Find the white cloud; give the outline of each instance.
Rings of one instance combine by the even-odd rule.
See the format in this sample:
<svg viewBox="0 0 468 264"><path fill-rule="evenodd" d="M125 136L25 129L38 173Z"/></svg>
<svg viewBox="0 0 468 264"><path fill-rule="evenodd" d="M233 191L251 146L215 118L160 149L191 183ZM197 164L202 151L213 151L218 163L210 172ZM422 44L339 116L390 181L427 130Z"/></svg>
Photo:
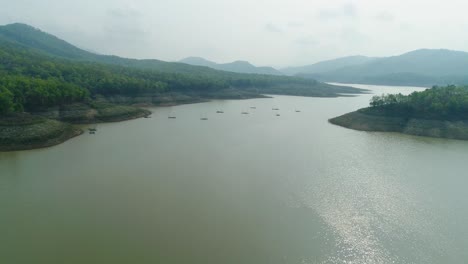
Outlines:
<svg viewBox="0 0 468 264"><path fill-rule="evenodd" d="M335 8L327 8L319 10L318 14L318 18L326 20L330 19L349 18L354 18L358 16L357 7L352 3L347 3Z"/></svg>
<svg viewBox="0 0 468 264"><path fill-rule="evenodd" d="M393 22L395 20L395 16L391 13L387 11L383 11L375 16L376 19L385 22Z"/></svg>
<svg viewBox="0 0 468 264"><path fill-rule="evenodd" d="M269 24L265 25L265 30L269 32L276 33L282 33L283 31L282 29L275 25L271 23L267 23Z"/></svg>

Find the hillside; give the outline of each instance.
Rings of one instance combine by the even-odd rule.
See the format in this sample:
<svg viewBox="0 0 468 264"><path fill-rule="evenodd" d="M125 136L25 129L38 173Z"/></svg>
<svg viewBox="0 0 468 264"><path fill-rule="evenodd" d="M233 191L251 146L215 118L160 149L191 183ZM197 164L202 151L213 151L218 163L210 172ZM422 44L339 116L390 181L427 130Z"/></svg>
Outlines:
<svg viewBox="0 0 468 264"><path fill-rule="evenodd" d="M300 74L298 76L317 79L322 81L352 83L392 85L405 85L426 86L452 84L457 84L462 85L468 83L468 53L459 51L422 49L402 54L404 55L376 59L363 64L345 67L338 69L325 72L308 73Z"/></svg>
<svg viewBox="0 0 468 264"><path fill-rule="evenodd" d="M257 67L253 65L246 61L235 61L230 63L220 64L198 57L188 57L178 62L198 66L203 66L208 67L219 70L239 73L260 74L283 75L283 73L271 67Z"/></svg>
<svg viewBox="0 0 468 264"><path fill-rule="evenodd" d="M175 63L152 59L147 59L141 60L125 58L111 55L103 55L97 54L80 49L69 43L54 36L29 25L18 23L0 26L0 40L4 40L43 54L55 57L77 61L97 62L101 63L108 64L145 69L157 70L162 72L200 74L213 72L213 70L203 67L198 67L189 65L182 63Z"/></svg>
<svg viewBox="0 0 468 264"><path fill-rule="evenodd" d="M363 90L347 87L335 86L301 78L253 74L242 74L219 71L203 67L152 60L134 60L93 54L79 49L64 41L27 25L15 24L0 28L0 88L2 92L0 99L0 108L1 112L22 111L35 111L54 106L86 101L101 96L106 99L122 103L169 104L200 101L213 98L248 98L259 97L263 94L278 94L329 97L334 97L344 93L359 93ZM105 60L114 58L114 63ZM120 62L131 61L127 64Z"/></svg>
<svg viewBox="0 0 468 264"><path fill-rule="evenodd" d="M376 59L371 57L361 56L350 56L336 59L319 62L314 64L298 67L290 67L281 69L282 72L289 75L306 74L316 74L323 73L340 69L346 67L360 65L370 62Z"/></svg>

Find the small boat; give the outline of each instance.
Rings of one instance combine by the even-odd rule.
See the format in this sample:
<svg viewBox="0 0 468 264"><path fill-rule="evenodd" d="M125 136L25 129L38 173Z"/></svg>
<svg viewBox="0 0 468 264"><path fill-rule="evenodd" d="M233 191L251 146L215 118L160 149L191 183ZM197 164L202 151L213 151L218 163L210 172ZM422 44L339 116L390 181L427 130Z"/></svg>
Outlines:
<svg viewBox="0 0 468 264"><path fill-rule="evenodd" d="M217 113L225 113L223 111L219 110L217 111L215 112Z"/></svg>
<svg viewBox="0 0 468 264"><path fill-rule="evenodd" d="M246 115L250 113L247 112L243 112L240 114Z"/></svg>
<svg viewBox="0 0 468 264"><path fill-rule="evenodd" d="M275 111L279 110L279 108L272 108L272 110L276 110Z"/></svg>
<svg viewBox="0 0 468 264"><path fill-rule="evenodd" d="M280 114L276 114L276 116L280 116Z"/></svg>
<svg viewBox="0 0 468 264"><path fill-rule="evenodd" d="M252 106L254 107L249 107L252 109L256 109L256 107Z"/></svg>
<svg viewBox="0 0 468 264"><path fill-rule="evenodd" d="M167 118L172 119L176 119L176 117L174 116L170 116Z"/></svg>
<svg viewBox="0 0 468 264"><path fill-rule="evenodd" d="M91 131L90 131L89 134L93 134L93 135L97 132Z"/></svg>
<svg viewBox="0 0 468 264"><path fill-rule="evenodd" d="M98 130L95 128L88 128L89 132L95 132Z"/></svg>
<svg viewBox="0 0 468 264"><path fill-rule="evenodd" d="M297 111L297 113L302 111L298 110L295 110L296 113Z"/></svg>
<svg viewBox="0 0 468 264"><path fill-rule="evenodd" d="M208 118L204 117L202 118L199 119L201 120L208 120Z"/></svg>
<svg viewBox="0 0 468 264"><path fill-rule="evenodd" d="M151 118L151 116L144 116L144 118Z"/></svg>

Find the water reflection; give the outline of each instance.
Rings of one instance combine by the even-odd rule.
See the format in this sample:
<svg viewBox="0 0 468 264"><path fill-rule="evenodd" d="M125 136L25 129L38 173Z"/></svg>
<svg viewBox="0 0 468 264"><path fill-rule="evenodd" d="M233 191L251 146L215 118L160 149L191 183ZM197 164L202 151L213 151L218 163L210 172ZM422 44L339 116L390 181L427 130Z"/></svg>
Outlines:
<svg viewBox="0 0 468 264"><path fill-rule="evenodd" d="M99 133L93 136L86 134L50 149L0 154L0 234L0 263L272 263L464 263L468 258L466 251L468 231L464 224L468 219L468 199L465 193L468 152L468 142L422 138L397 134L359 132L331 125L327 119L366 105L372 94L357 97L329 98L278 97L271 99L214 102L165 108L154 108L153 118L99 125ZM409 93L408 88L368 87L379 93L392 91ZM278 119L272 112L276 106L283 112ZM244 117L240 112L253 106L250 114ZM174 112L178 119L171 120L166 117ZM210 119L205 122L200 121L201 113ZM215 114L221 107L224 114Z"/></svg>

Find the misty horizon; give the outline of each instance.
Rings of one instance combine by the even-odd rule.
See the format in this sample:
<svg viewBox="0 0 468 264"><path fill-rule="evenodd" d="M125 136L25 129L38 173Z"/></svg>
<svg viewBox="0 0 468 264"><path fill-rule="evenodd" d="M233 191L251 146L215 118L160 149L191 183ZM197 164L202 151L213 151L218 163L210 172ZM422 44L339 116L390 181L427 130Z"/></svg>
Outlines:
<svg viewBox="0 0 468 264"><path fill-rule="evenodd" d="M200 59L205 61L222 65L223 64L228 64L242 62L249 63L257 67L272 67L279 70L284 69L305 66L304 64L298 65L273 66L271 65L259 65L252 63L252 61L245 59L236 59L236 60L220 62L213 59L208 58L194 55L181 58L177 60L167 61L168 62L174 62L187 63L183 60L190 59ZM311 62L306 65L312 65L318 63L346 58L355 57L366 57L376 59L390 57L394 57L413 52L420 50L438 50L455 51L459 50L453 50L442 48L422 48L414 50L408 51L401 54L396 54L385 56L369 56L362 54L347 55L340 57L335 57L317 61ZM154 59L161 60L158 58L146 58L126 57L121 55L95 51L95 50L84 47L78 46L73 43L69 42L65 39L61 39L72 45L83 50L99 55L119 56L125 58L145 60L147 59L149 60ZM17 24L24 25L35 28L35 29L40 31L51 35L55 37L55 35L45 31L32 25L20 22L16 22L10 24L0 25L1 26L5 26Z"/></svg>
<svg viewBox="0 0 468 264"><path fill-rule="evenodd" d="M272 66L276 68L305 65L341 57L360 55L372 57L384 57L398 55L421 48L459 50L466 51L468 40L462 33L468 28L468 23L463 20L463 11L468 4L457 0L442 2L436 1L385 1L377 3L369 1L317 1L313 3L301 0L289 1L271 1L267 4L248 1L173 1L169 2L138 0L131 3L124 1L79 2L51 0L39 3L32 1L15 2L0 0L3 7L0 11L0 25L19 22L31 25L84 49L99 53L139 59L158 59L166 61L178 61L187 57L200 57L219 63L227 63L239 60L248 61L257 66Z"/></svg>

